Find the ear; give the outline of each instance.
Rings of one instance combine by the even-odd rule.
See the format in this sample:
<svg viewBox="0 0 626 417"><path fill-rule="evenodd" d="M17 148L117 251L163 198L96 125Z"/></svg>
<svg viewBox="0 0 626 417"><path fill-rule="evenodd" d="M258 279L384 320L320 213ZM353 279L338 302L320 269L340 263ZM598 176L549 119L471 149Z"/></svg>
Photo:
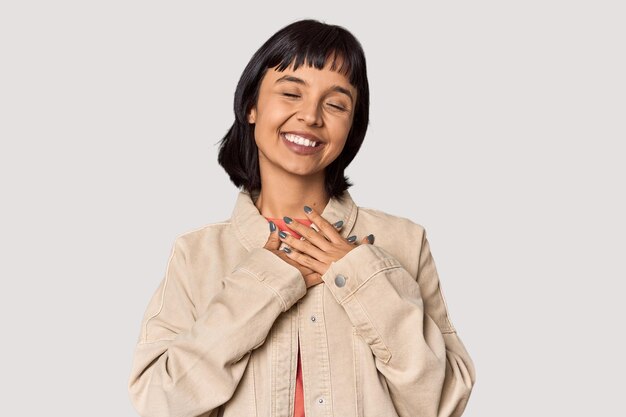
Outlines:
<svg viewBox="0 0 626 417"><path fill-rule="evenodd" d="M254 124L256 121L256 109L257 108L253 107L249 110L248 115L248 121L250 124Z"/></svg>

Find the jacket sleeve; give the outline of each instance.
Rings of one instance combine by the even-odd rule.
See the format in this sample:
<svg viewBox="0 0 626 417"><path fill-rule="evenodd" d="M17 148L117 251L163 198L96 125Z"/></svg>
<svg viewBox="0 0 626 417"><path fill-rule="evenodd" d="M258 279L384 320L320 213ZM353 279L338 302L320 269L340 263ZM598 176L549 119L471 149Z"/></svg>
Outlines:
<svg viewBox="0 0 626 417"><path fill-rule="evenodd" d="M418 224L419 245L417 276L414 276L382 247L362 243L338 261L333 262L322 278L337 300L345 309L353 325L370 347L375 358L377 368L387 381L390 395L399 417L457 417L462 415L470 396L475 380L475 369L472 361L449 318L445 301L440 288L438 276L424 228Z"/></svg>
<svg viewBox="0 0 626 417"><path fill-rule="evenodd" d="M212 412L231 398L242 377L250 357L249 353L263 344L276 318L288 309L306 293L306 285L298 269L290 265L265 248L253 248L227 277L211 278L222 281L221 287L206 306L194 305L185 246L179 237L174 243L163 280L150 301L142 321L140 335L134 354L131 374L128 385L131 401L141 416L160 417L213 416Z"/></svg>

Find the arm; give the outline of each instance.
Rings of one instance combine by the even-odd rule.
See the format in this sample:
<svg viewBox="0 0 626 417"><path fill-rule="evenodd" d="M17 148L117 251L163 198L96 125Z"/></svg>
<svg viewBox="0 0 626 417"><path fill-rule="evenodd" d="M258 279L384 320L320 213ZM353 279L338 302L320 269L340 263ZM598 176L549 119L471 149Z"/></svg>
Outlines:
<svg viewBox="0 0 626 417"><path fill-rule="evenodd" d="M417 278L411 275L400 263L381 247L365 244L360 245L331 266L323 278L338 302L343 306L354 326L370 347L375 357L376 365L387 381L391 398L400 417L457 417L462 415L475 382L475 371L473 362L449 319L445 302L440 289L438 276L424 229L418 225L421 240ZM335 281L338 274L345 276L345 284L339 287Z"/></svg>
<svg viewBox="0 0 626 417"><path fill-rule="evenodd" d="M223 280L222 287L206 306L194 305L184 244L179 237L174 243L164 279L150 301L141 326L141 333L135 350L129 384L129 393L134 406L141 416L192 416L207 415L231 398L242 377L250 357L249 352L262 345L277 317L289 308L306 293L306 286L298 269L290 265L265 248L255 248Z"/></svg>

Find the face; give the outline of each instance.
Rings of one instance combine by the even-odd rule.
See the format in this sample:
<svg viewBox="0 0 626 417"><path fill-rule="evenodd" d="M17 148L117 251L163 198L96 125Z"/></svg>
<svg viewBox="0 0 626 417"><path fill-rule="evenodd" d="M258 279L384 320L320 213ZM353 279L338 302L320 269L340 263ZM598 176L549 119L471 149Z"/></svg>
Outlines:
<svg viewBox="0 0 626 417"><path fill-rule="evenodd" d="M261 82L257 103L248 113L248 122L254 124L255 141L259 150L259 161L261 176L286 174L303 176L316 175L323 175L324 169L337 158L343 149L352 124L357 91L345 76L338 72L330 70L330 62L321 70L303 64L295 71L290 67L281 72L269 68Z"/></svg>

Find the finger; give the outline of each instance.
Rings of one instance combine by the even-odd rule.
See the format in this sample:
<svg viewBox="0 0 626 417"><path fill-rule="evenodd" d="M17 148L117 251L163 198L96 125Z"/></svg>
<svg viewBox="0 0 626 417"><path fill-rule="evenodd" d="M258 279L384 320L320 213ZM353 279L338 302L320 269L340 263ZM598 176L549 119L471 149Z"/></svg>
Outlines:
<svg viewBox="0 0 626 417"><path fill-rule="evenodd" d="M270 221L269 224L270 233L264 248L277 250L280 246L281 241L278 235L278 231L276 226L274 222Z"/></svg>
<svg viewBox="0 0 626 417"><path fill-rule="evenodd" d="M321 274L324 269L325 264L307 255L292 248L284 248L286 249L287 256L297 262L301 265Z"/></svg>
<svg viewBox="0 0 626 417"><path fill-rule="evenodd" d="M298 239L293 236L288 232L280 231L278 234L279 239L290 247L290 248L295 249L312 257L321 260L325 260L327 257L326 253L322 250L315 246L305 239Z"/></svg>
<svg viewBox="0 0 626 417"><path fill-rule="evenodd" d="M342 229L343 225L344 222L340 220L334 223L333 222L333 227L338 230L338 231ZM311 223L310 228L314 229L315 231L319 233L320 231L318 227L313 223Z"/></svg>
<svg viewBox="0 0 626 417"><path fill-rule="evenodd" d="M304 276L313 272L312 270L300 264L288 256L288 251L292 251L291 250L287 245L283 249L275 251L279 254L279 255L284 261L300 270L301 274Z"/></svg>
<svg viewBox="0 0 626 417"><path fill-rule="evenodd" d="M296 221L286 216L285 215L284 220L287 226L288 227L303 237L307 241L311 243L320 249L324 251L329 251L330 247L329 243L324 236L314 229L312 227L308 227L297 221ZM301 247L296 246L297 249ZM331 225L330 227L334 229ZM314 256L314 254L310 254Z"/></svg>
<svg viewBox="0 0 626 417"><path fill-rule="evenodd" d="M307 289L313 286L323 283L323 281L320 274L316 272L312 272L312 273L305 276L304 277L305 282L306 286Z"/></svg>
<svg viewBox="0 0 626 417"><path fill-rule="evenodd" d="M339 233L336 228L332 225L325 219L315 210L309 207L310 206L305 206L305 213L308 218L317 226L323 236L330 241L334 243L338 243L342 241L343 237Z"/></svg>

